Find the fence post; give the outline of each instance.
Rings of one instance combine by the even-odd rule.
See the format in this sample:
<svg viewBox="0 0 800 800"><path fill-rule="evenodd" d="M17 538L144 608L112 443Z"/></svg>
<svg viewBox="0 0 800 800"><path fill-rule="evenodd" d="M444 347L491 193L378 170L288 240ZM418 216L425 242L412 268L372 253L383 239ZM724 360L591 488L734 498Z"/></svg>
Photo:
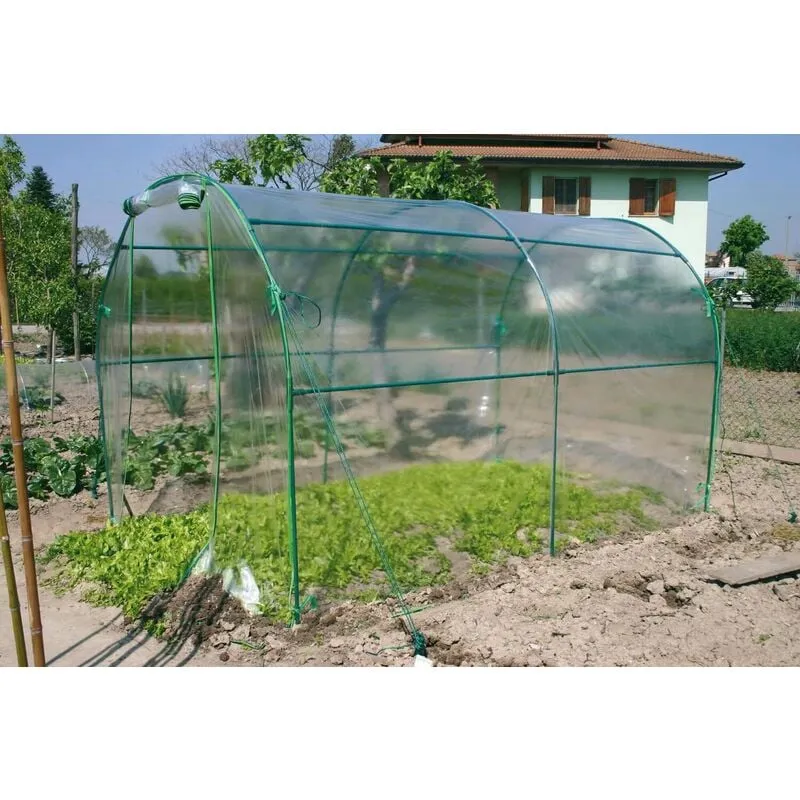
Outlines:
<svg viewBox="0 0 800 800"><path fill-rule="evenodd" d="M720 312L720 316L719 335L720 339L719 346L720 372L720 377L718 395L718 418L722 423L723 408L725 365L726 327L726 306L722 305ZM725 430L723 425L722 430Z"/></svg>

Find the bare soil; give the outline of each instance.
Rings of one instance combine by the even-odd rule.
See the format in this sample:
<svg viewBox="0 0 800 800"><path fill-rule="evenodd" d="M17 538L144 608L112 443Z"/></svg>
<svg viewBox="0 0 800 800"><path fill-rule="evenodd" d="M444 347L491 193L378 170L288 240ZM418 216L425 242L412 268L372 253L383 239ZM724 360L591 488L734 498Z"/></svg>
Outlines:
<svg viewBox="0 0 800 800"><path fill-rule="evenodd" d="M415 624L427 639L429 656L436 666L624 666L633 665L800 666L800 581L795 575L733 589L711 581L707 572L714 566L788 549L800 549L800 525L787 524L788 498L800 499L800 467L724 455L720 460L713 488L714 513L694 515L650 534L632 531L593 545L572 546L554 559L546 555L511 560L483 577L461 568L450 585L419 591L406 598ZM114 609L95 608L81 601L79 591L58 597L45 587L40 588L46 652L52 665L209 666L410 666L414 663L408 635L399 620L397 602L325 604L305 616L301 625L290 630L250 616L223 592L218 579L193 579L173 593L154 599L146 614L166 622L167 636L158 640ZM87 494L32 505L34 540L39 548L63 533L101 528L107 515L104 487L96 501ZM23 412L26 435L97 431L98 411L94 385L70 392L50 425L49 412ZM170 510L185 504L162 482L154 493L129 492L128 499L136 514L152 509ZM422 444L444 458L447 437L465 460L479 456L483 437L466 441L439 435ZM26 628L27 610L17 513L7 513ZM16 664L9 614L0 613L0 666ZM628 453L636 459L636 438L606 418L595 443L631 435ZM152 406L141 412L148 429L165 421ZM426 433L412 425L408 432L411 456ZM674 459L666 442L665 466L677 470L678 438ZM421 418L431 418L419 395ZM624 469L642 469L633 459ZM430 398L427 402L444 404L447 398ZM0 595L6 597L4 579L0 577ZM591 458L605 457L599 449Z"/></svg>

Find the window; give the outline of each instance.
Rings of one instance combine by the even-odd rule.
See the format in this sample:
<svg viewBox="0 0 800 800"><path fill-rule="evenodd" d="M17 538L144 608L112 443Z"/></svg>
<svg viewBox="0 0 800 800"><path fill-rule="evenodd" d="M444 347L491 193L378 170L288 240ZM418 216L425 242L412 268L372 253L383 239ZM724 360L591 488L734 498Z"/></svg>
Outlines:
<svg viewBox="0 0 800 800"><path fill-rule="evenodd" d="M551 176L545 176L542 180L542 213L564 215L581 215L588 216L591 212L591 178L587 177L573 178L566 178Z"/></svg>
<svg viewBox="0 0 800 800"><path fill-rule="evenodd" d="M643 213L646 215L653 215L657 214L659 196L658 195L658 180L652 179L644 179L644 200Z"/></svg>
<svg viewBox="0 0 800 800"><path fill-rule="evenodd" d="M555 214L577 214L577 209L578 194L577 179L574 178L570 179L556 178L554 191L555 199Z"/></svg>
<svg viewBox="0 0 800 800"><path fill-rule="evenodd" d="M672 178L651 179L637 178L630 178L629 216L650 216L671 217L675 215L676 193L676 180Z"/></svg>

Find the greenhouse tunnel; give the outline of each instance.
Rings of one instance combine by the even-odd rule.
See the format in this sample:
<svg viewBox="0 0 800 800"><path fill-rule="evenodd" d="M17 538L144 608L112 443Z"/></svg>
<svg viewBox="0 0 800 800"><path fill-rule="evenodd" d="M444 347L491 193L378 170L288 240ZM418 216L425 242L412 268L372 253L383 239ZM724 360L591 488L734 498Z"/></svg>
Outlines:
<svg viewBox="0 0 800 800"><path fill-rule="evenodd" d="M180 424L208 435L210 480L183 480L178 463L150 506L153 513L207 512L209 541L190 563L191 570L222 572L228 589L253 608L296 620L320 593L397 594L453 574L472 531L479 521L497 534L497 552L535 552L539 545L553 553L569 539L597 538L646 519L660 523L709 505L720 367L715 315L701 280L681 254L659 235L632 221L490 210L455 201L406 201L225 185L196 174L163 179L124 203L128 219L107 277L98 322L97 366L112 521L126 515L126 487L146 484L147 456L133 456L131 444L146 432ZM422 500L437 492L442 502L466 491L476 506L425 517ZM346 519L347 537L331 538L320 519ZM433 539L446 541L434 554L417 557ZM154 401L176 396L177 407Z"/></svg>

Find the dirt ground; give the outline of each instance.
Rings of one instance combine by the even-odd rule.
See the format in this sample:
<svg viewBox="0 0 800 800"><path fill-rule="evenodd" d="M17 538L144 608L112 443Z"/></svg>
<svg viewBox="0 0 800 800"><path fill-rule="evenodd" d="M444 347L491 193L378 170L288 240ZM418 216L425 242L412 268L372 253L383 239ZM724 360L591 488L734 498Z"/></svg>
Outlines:
<svg viewBox="0 0 800 800"><path fill-rule="evenodd" d="M485 577L463 575L448 586L415 592L406 598L416 626L427 639L429 659L437 666L642 666L800 666L800 639L795 635L800 617L800 580L793 576L734 589L710 581L708 571L715 566L786 549L800 550L800 525L787 525L788 498L800 499L800 467L726 455L720 459L713 488L714 513L687 517L678 525L647 534L630 533L596 544L571 547L554 559L546 555L512 560ZM149 613L168 611L170 640L158 640L126 622L117 610L92 608L73 593L59 597L43 586L39 589L48 662L55 666L101 665L106 666L413 666L413 655L395 603L347 604L320 607L292 631L247 616L238 605L225 597L214 580L192 580L173 595L155 599ZM102 527L106 517L105 491L94 501L87 495L32 504L36 548L47 545L59 534ZM48 412L24 412L25 432L43 435L76 431L97 433L97 409L91 385L57 408L53 427ZM24 619L27 628L26 596L16 512L7 513ZM16 664L9 614L0 612L0 667ZM129 502L137 515L151 507L153 497L130 491ZM5 606L6 586L0 577L0 595Z"/></svg>

